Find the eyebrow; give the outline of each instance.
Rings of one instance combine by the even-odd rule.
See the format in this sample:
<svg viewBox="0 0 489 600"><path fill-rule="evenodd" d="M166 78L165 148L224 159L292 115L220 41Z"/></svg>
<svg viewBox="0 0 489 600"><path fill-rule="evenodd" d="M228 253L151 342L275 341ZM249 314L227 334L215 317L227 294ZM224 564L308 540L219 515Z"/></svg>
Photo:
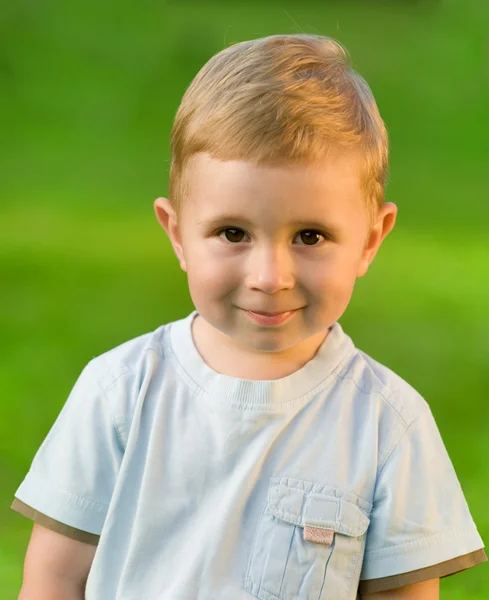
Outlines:
<svg viewBox="0 0 489 600"><path fill-rule="evenodd" d="M197 221L197 225L216 226L231 222L245 224L249 226L254 224L248 219L241 216L229 214L215 217L210 219ZM332 232L340 232L340 227L331 224L329 225L323 222L312 219L313 220L301 220L290 223L291 227L311 227Z"/></svg>

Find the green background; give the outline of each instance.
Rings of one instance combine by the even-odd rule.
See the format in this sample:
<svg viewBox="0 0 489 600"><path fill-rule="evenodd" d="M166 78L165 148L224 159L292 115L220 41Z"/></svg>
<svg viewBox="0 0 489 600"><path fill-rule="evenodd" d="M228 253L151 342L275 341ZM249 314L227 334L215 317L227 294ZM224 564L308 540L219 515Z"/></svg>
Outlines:
<svg viewBox="0 0 489 600"><path fill-rule="evenodd" d="M152 210L155 197L166 194L169 159L169 133L180 98L196 72L209 57L230 43L276 33L317 32L338 38L351 53L353 65L370 83L391 137L391 172L386 198L399 206L398 220L366 276L358 281L351 304L340 322L357 346L410 382L429 401L482 538L489 539L489 455L487 393L489 386L489 270L487 161L489 154L489 2L475 0L428 2L224 2L73 2L20 0L0 8L0 117L2 174L0 184L0 407L0 598L16 599L21 583L23 558L33 523L9 509L14 494L85 364L93 357L125 341L187 314L193 309L184 275ZM441 581L444 600L489 597L489 570L485 564Z"/></svg>

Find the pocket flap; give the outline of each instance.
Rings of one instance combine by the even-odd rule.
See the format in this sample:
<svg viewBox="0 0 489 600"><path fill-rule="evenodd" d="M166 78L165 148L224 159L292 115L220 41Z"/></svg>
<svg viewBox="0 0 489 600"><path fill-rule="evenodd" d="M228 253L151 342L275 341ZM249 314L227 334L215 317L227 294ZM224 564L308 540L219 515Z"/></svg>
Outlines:
<svg viewBox="0 0 489 600"><path fill-rule="evenodd" d="M349 536L358 537L364 534L371 521L357 505L342 498L334 495L322 492L307 492L303 489L282 482L269 484L269 506L275 517L301 527L313 527L331 530Z"/></svg>

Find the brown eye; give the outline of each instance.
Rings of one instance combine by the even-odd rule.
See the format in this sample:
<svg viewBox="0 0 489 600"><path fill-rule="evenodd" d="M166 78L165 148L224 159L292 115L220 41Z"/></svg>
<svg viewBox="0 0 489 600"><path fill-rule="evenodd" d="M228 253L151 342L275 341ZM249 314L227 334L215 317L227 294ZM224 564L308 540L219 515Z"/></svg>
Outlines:
<svg viewBox="0 0 489 600"><path fill-rule="evenodd" d="M318 237L324 237L322 234L313 230L305 230L298 234L302 237L301 238L304 243L304 245L313 246L318 244L315 242L319 242Z"/></svg>
<svg viewBox="0 0 489 600"><path fill-rule="evenodd" d="M244 232L242 230L234 228L228 228L222 230L220 234L225 233L226 240L232 243L238 243L242 240L240 239L235 239L240 237Z"/></svg>

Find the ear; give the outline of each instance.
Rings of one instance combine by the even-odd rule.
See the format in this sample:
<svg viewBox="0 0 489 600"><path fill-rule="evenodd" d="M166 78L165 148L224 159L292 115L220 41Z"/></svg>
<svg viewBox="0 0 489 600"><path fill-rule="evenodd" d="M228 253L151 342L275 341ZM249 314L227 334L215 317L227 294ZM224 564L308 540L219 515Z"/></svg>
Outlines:
<svg viewBox="0 0 489 600"><path fill-rule="evenodd" d="M361 259L358 266L357 277L362 277L366 273L378 250L382 242L394 227L397 215L397 206L390 202L382 205L377 213L375 223L371 229L363 251Z"/></svg>
<svg viewBox="0 0 489 600"><path fill-rule="evenodd" d="M157 220L166 232L169 238L182 270L187 271L179 226L176 214L167 198L160 197L155 200L154 204L154 208Z"/></svg>

